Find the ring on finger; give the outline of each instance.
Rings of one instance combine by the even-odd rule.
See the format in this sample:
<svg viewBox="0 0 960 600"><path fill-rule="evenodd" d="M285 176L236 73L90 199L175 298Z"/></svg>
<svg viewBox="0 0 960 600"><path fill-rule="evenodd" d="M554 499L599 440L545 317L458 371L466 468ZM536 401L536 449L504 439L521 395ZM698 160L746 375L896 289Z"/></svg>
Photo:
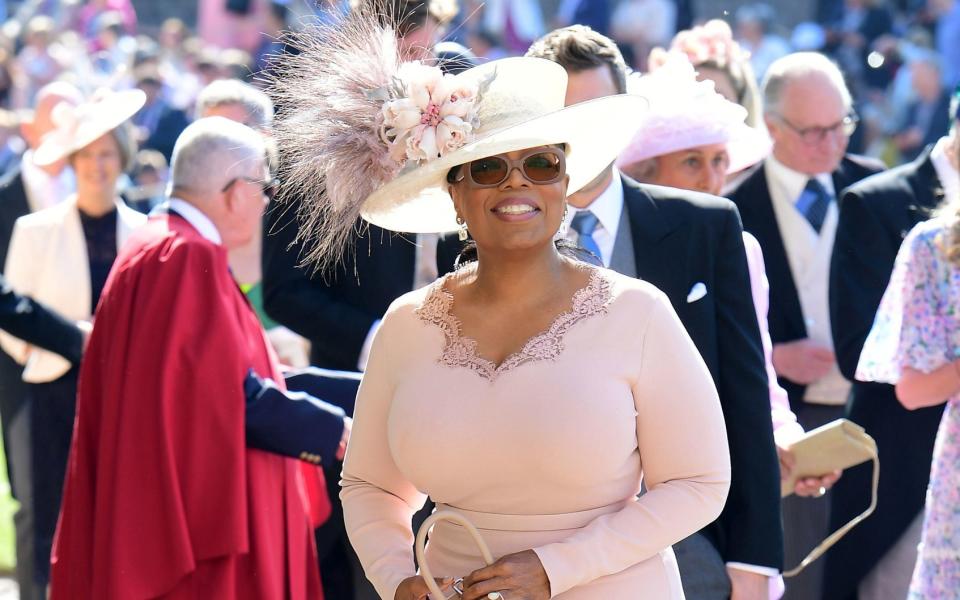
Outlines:
<svg viewBox="0 0 960 600"><path fill-rule="evenodd" d="M487 594L487 596L488 600L505 600L505 598L501 592L491 592Z"/></svg>

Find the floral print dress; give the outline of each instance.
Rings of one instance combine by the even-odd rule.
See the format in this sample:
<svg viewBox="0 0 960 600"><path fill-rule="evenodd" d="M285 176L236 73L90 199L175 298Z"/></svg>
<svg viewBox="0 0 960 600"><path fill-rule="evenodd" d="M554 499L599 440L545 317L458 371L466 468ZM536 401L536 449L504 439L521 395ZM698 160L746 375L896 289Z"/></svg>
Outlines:
<svg viewBox="0 0 960 600"><path fill-rule="evenodd" d="M892 276L860 358L857 371L857 380L897 383L903 367L929 372L960 358L960 267L947 259L943 249L955 218L940 217L917 225L905 239L897 258ZM960 395L948 398L935 445L927 498L922 541L909 595L910 599L943 600L960 598Z"/></svg>

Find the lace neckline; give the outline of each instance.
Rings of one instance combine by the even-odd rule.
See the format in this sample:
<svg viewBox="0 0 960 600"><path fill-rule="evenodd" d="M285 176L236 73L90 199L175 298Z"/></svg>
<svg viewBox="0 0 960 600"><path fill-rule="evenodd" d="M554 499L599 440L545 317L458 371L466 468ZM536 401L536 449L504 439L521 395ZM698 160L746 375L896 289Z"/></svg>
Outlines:
<svg viewBox="0 0 960 600"><path fill-rule="evenodd" d="M420 319L441 329L445 337L445 344L438 362L445 366L467 368L491 382L507 372L529 362L536 362L556 359L563 351L563 338L571 327L582 320L595 315L606 314L611 298L612 282L602 275L602 270L594 268L586 285L578 290L573 296L570 309L559 314L545 330L529 338L518 351L511 353L498 365L478 353L476 340L463 336L461 322L451 312L454 298L452 293L445 288L451 274L439 279L429 289L422 305L415 311Z"/></svg>

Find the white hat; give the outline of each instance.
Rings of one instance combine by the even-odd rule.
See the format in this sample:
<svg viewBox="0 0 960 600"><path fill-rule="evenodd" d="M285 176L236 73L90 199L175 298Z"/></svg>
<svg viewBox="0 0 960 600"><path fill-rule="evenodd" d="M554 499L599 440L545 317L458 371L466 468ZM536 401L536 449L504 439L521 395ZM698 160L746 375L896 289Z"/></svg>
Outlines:
<svg viewBox="0 0 960 600"><path fill-rule="evenodd" d="M770 153L772 143L767 134L745 124L747 109L728 100L715 91L713 81L697 81L697 73L685 53L670 50L664 63L648 75L629 78L628 93L642 95L651 104L630 143L617 159L617 165L623 167L659 156L704 145L725 144L730 158L729 173L735 173L761 161Z"/></svg>
<svg viewBox="0 0 960 600"><path fill-rule="evenodd" d="M34 162L40 166L53 164L73 154L124 123L141 109L146 101L146 96L142 90L131 90L120 92L104 90L97 93L91 100L76 106L63 102L54 107L51 118L56 128L45 136L34 154Z"/></svg>
<svg viewBox="0 0 960 600"><path fill-rule="evenodd" d="M516 57L491 62L464 72L454 79L465 82L480 82L492 76L477 104L476 126L468 143L428 161L410 164L395 178L374 191L364 202L361 214L365 220L386 229L408 232L451 232L457 228L456 215L448 190L446 175L453 167L492 155L552 144L567 144L566 168L569 179L568 193L574 193L590 182L614 161L618 153L630 139L630 130L638 124L647 104L642 98L623 95L606 97L564 108L567 79L566 71L557 63L537 58Z"/></svg>
<svg viewBox="0 0 960 600"><path fill-rule="evenodd" d="M553 144L566 144L570 194L588 184L614 161L637 127L647 104L641 97L624 95L603 98L564 108L568 76L561 66L545 59L520 57L489 62L454 75L444 75L438 67L399 59L394 31L379 25L376 16L354 10L340 27L309 31L295 39L301 52L282 57L271 86L281 108L274 132L285 157L280 175L284 190L300 198L300 239L311 243L310 258L329 267L350 247L358 218L389 230L412 233L453 231L458 227L446 177L452 168L487 156Z"/></svg>

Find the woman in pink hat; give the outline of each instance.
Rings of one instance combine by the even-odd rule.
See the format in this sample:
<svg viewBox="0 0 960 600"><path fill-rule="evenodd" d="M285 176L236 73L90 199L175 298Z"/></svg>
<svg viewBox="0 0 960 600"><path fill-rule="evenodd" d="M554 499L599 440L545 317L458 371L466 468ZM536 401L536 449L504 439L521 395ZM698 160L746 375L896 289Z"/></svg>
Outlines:
<svg viewBox="0 0 960 600"><path fill-rule="evenodd" d="M117 252L132 230L145 223L146 217L126 206L116 194L116 181L133 160L135 147L123 124L144 104L143 91L102 94L78 107L62 103L52 111L56 129L50 132L35 152L35 164L43 166L66 160L76 173L77 191L54 206L19 218L14 226L4 272L13 288L42 302L67 319L90 322ZM50 556L73 429L78 369L60 356L29 345L5 333L0 333L0 346L23 366L23 379L28 385L31 407L31 448L35 529L35 580L43 587L49 579Z"/></svg>
<svg viewBox="0 0 960 600"><path fill-rule="evenodd" d="M630 91L646 97L651 107L630 145L619 156L617 164L624 173L641 182L721 195L729 175L746 169L760 162L770 151L771 143L766 134L745 124L748 111L719 94L712 81L697 81L697 73L685 54L674 51L665 56L659 67L650 74L633 80ZM765 351L775 437L779 448L784 448L803 432L790 408L786 393L777 382L771 361L771 344L767 326L768 286L760 244L746 231L744 238L750 272L753 295ZM803 495L819 495L833 484L837 474L798 482L796 493ZM784 477L788 474L791 458L785 450L780 451Z"/></svg>

